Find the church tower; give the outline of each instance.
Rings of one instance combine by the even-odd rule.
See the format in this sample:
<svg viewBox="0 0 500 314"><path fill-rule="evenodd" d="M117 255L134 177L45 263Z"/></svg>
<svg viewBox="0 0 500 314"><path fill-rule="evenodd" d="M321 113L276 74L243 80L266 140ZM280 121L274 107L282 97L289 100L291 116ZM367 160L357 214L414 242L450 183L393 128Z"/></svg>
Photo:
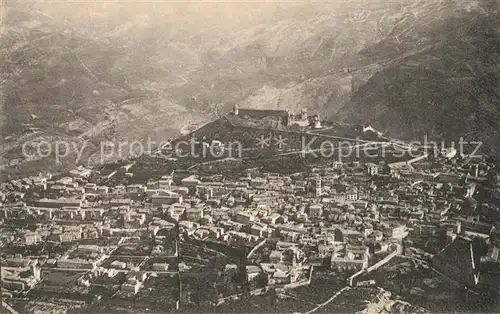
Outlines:
<svg viewBox="0 0 500 314"><path fill-rule="evenodd" d="M36 263L31 266L34 278L36 279L34 280L40 281L41 279L41 270L40 266Z"/></svg>
<svg viewBox="0 0 500 314"><path fill-rule="evenodd" d="M315 178L315 191L316 197L321 197L322 193L322 180L319 176Z"/></svg>

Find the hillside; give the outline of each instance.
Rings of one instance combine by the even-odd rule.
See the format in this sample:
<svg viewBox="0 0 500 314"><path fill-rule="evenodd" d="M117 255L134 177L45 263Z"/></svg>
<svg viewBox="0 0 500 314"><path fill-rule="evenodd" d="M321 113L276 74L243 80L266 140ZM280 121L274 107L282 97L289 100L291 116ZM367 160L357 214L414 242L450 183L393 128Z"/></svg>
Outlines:
<svg viewBox="0 0 500 314"><path fill-rule="evenodd" d="M449 141L456 140L461 136L470 139L483 140L488 148L494 150L500 144L498 140L500 109L498 105L500 98L500 17L497 5L491 0L490 5L486 2L472 2L464 9L454 9L456 13L443 20L433 20L424 27L407 27L413 23L422 24L422 20L408 15L393 31L394 36L382 41L377 45L362 52L363 56L377 55L384 51L400 51L399 56L377 73L353 95L351 100L341 109L337 116L340 119L368 122L381 129L397 136L420 137L425 134L435 138L443 138Z"/></svg>
<svg viewBox="0 0 500 314"><path fill-rule="evenodd" d="M76 164L74 151L60 164L45 159L26 159L18 152L25 141L68 141L85 150L79 163L97 162L100 143L105 140L145 143L148 138L158 142L177 137L221 116L234 105L257 108L289 108L294 111L304 107L327 118L360 123L370 122L376 127L395 136L413 137L422 133L448 137L465 134L474 138L488 134L492 146L496 145L498 85L498 16L493 2L481 1L386 1L374 2L346 1L251 4L253 3L151 2L138 3L90 2L85 5L70 1L38 2L7 1L2 8L0 71L0 88L3 100L0 109L0 173L12 174L46 168L58 171Z"/></svg>

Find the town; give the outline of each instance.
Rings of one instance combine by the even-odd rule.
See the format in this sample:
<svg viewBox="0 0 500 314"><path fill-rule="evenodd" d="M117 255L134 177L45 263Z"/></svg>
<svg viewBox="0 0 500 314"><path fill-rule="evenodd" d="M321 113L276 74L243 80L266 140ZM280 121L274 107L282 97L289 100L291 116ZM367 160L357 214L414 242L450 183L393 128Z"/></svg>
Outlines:
<svg viewBox="0 0 500 314"><path fill-rule="evenodd" d="M91 168L82 166L61 174L41 173L0 184L2 306L14 313L57 310L80 311L99 309L108 312L130 308L157 312L174 311L196 311L197 307L218 309L236 300L268 295L272 304L291 297L295 289L310 289L320 278L333 278L334 286L322 289L329 296L312 304L301 302L299 312L335 310L327 307L337 295L365 291L375 291L369 302L372 310L407 299L404 290L390 291L403 297L390 303L387 294L390 285L380 281L376 273L397 259L412 261L418 267L431 268L465 287L487 287L496 279L483 273L484 266L495 269L498 264L500 243L498 226L500 195L500 177L493 163L486 158L470 158L447 152L399 162L330 161L293 173L264 171L258 167L249 167L230 176L189 169L159 169L160 174L141 181L136 176L143 171L140 161L126 160L109 167ZM458 241L466 248L460 266L450 265L444 256ZM302 111L303 127L321 128L318 115L308 119ZM250 110L234 108L234 115L250 115ZM352 309L336 308L341 313Z"/></svg>

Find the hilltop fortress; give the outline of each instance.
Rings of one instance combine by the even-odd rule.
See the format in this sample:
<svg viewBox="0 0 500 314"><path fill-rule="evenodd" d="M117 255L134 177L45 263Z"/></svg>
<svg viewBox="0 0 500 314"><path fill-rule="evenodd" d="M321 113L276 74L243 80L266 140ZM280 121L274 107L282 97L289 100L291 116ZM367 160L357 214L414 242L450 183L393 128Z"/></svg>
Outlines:
<svg viewBox="0 0 500 314"><path fill-rule="evenodd" d="M235 117L241 118L247 120L274 120L283 126L288 127L293 125L297 125L303 127L310 127L318 129L322 128L320 120L319 114L308 116L306 109L302 109L299 114L292 114L288 109L284 110L260 109L248 109L250 108L240 109L236 104L228 115Z"/></svg>

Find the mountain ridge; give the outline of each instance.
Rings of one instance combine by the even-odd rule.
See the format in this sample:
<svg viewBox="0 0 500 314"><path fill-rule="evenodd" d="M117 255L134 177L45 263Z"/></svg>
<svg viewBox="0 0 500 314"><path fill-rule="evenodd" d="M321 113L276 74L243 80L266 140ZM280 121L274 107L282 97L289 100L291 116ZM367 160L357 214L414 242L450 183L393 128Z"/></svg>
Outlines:
<svg viewBox="0 0 500 314"><path fill-rule="evenodd" d="M424 134L446 138L463 135L476 139L490 132L480 128L474 132L459 127L467 123L465 115L475 113L471 106L461 105L463 113L455 123L449 119L453 116L444 109L429 111L432 106L454 108L453 99L464 99L465 93L454 95L451 91L471 90L487 83L481 98L481 109L471 123L480 124L486 117L492 129L497 128L495 98L497 80L496 59L488 57L488 49L495 53L495 45L482 44L490 41L473 32L467 35L473 25L487 24L496 33L494 19L498 16L494 1L416 1L371 3L360 1L326 3L266 4L264 8L239 7L234 4L203 4L175 5L159 4L156 10L152 4L139 5L132 14L126 4L93 3L81 10L75 10L75 4L62 2L53 8L41 3L8 2L9 8L4 10L1 38L6 44L2 48L1 75L2 104L0 165L4 171L15 172L32 166L31 162L13 153L27 140L22 135L34 128L40 132L28 138L55 141L54 132L69 140L90 141L95 150L101 141L144 141L148 136L162 141L186 133L230 110L234 104L256 108L285 108L296 110L303 107L330 119L371 124L398 137L410 138ZM465 58L467 64L453 67L453 58ZM410 103L402 108L387 105L393 97L395 103ZM215 14L226 14L230 20L227 24L219 20ZM211 16L207 20L198 21L202 14ZM476 54L476 46L485 52ZM88 151L90 159L97 151ZM490 147L498 144L490 139ZM465 41L476 38L471 45Z"/></svg>
<svg viewBox="0 0 500 314"><path fill-rule="evenodd" d="M493 140L498 131L498 116L499 87L500 25L498 21L498 11L491 10L490 14L476 10L466 15L453 18L447 21L447 25L443 28L446 32L440 40L431 39L430 44L425 49L400 60L395 66L389 66L376 74L338 113L343 118L354 121L367 121L384 130L409 137L427 135L455 141L461 136L473 140L485 140L487 146L493 148L500 143Z"/></svg>

